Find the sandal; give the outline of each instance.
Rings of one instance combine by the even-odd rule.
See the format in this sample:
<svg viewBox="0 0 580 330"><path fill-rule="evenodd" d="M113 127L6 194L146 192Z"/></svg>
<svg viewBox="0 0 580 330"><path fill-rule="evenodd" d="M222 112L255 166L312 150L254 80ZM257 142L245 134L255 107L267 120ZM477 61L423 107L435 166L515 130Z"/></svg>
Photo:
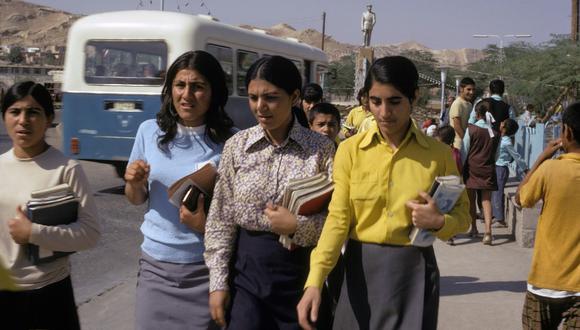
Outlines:
<svg viewBox="0 0 580 330"><path fill-rule="evenodd" d="M491 233L485 233L482 240L483 245L492 245L492 237Z"/></svg>
<svg viewBox="0 0 580 330"><path fill-rule="evenodd" d="M502 220L497 220L494 222L492 222L492 227L499 228L506 228L508 227L506 222Z"/></svg>

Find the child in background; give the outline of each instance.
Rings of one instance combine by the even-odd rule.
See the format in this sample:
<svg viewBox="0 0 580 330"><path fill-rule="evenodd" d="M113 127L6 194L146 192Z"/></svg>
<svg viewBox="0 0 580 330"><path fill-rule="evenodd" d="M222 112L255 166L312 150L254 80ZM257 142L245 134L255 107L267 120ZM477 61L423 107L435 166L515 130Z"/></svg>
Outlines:
<svg viewBox="0 0 580 330"><path fill-rule="evenodd" d="M514 148L512 140L513 137L520 127L514 119L505 119L500 125L501 138L498 155L499 154L495 164L498 188L497 191L492 192L492 201L493 221L497 227L507 227L504 215L505 210L504 203L504 188L509 176L509 172L508 165L515 161L518 175L527 172L527 165Z"/></svg>
<svg viewBox="0 0 580 330"><path fill-rule="evenodd" d="M454 141L455 137L455 130L450 125L445 125L435 129L433 137L439 141L447 145L451 148L452 155L454 159L458 169L460 175L462 174L462 170L461 155L459 150L453 146ZM453 236L446 243L453 246L455 245Z"/></svg>
<svg viewBox="0 0 580 330"><path fill-rule="evenodd" d="M521 183L516 194L516 201L523 207L533 207L539 200L543 200L543 208L537 223L534 251L527 283L527 291L522 316L522 329L557 329L562 322L562 329L577 329L580 322L580 248L580 227L578 223L580 212L577 206L580 196L580 102L569 106L562 114L561 140L550 142ZM551 159L561 148L565 153L555 158Z"/></svg>
<svg viewBox="0 0 580 330"><path fill-rule="evenodd" d="M321 134L326 136L337 144L339 141L337 138L339 132L340 118L340 114L337 108L333 105L329 103L318 103L312 107L308 113L308 118L310 129Z"/></svg>
<svg viewBox="0 0 580 330"><path fill-rule="evenodd" d="M485 245L492 245L491 222L492 215L491 204L491 192L497 190L497 182L496 177L495 164L499 142L499 132L493 130L491 125L493 118L490 112L492 106L489 100L484 99L475 106L476 116L477 121L473 124L469 124L463 139L462 159L464 166L463 175L470 202L470 211L472 219L472 225L470 236L475 237L478 233L476 225L475 194L476 190L481 190L482 202L485 224L485 233L482 242Z"/></svg>
<svg viewBox="0 0 580 330"><path fill-rule="evenodd" d="M443 143L450 146L453 157L455 161L460 174L464 173L463 172L463 168L461 160L461 155L459 150L453 146L453 144L455 137L455 130L450 125L445 125L440 127L435 131L434 138Z"/></svg>

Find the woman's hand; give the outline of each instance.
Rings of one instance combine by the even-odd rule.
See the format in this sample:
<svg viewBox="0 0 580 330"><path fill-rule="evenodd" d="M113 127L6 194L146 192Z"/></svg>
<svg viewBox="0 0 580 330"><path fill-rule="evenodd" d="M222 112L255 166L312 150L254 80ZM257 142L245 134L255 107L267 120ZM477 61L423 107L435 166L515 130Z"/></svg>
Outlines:
<svg viewBox="0 0 580 330"><path fill-rule="evenodd" d="M127 166L124 177L125 181L129 184L136 186L144 186L146 183L149 175L150 169L150 165L143 160L136 160Z"/></svg>
<svg viewBox="0 0 580 330"><path fill-rule="evenodd" d="M302 298L297 306L298 317L299 323L302 328L306 330L314 330L318 315L319 308L321 301L321 289L314 287L307 287L303 294Z"/></svg>
<svg viewBox="0 0 580 330"><path fill-rule="evenodd" d="M406 202L406 206L411 210L412 221L415 227L423 229L430 229L439 230L444 224L444 216L440 212L437 207L435 202L430 195L424 192L420 192L419 196L425 201L423 202L416 200L410 200Z"/></svg>
<svg viewBox="0 0 580 330"><path fill-rule="evenodd" d="M222 327L226 327L225 312L226 308L229 303L229 292L224 290L218 290L210 293L209 298L209 304L211 316L218 326Z"/></svg>
<svg viewBox="0 0 580 330"><path fill-rule="evenodd" d="M271 223L272 231L280 235L290 235L296 232L297 228L297 219L287 208L268 202L264 213Z"/></svg>
<svg viewBox="0 0 580 330"><path fill-rule="evenodd" d="M9 233L14 241L19 244L24 244L29 243L32 227L32 222L28 219L27 215L23 212L20 205L16 209L16 214L14 218L8 220Z"/></svg>
<svg viewBox="0 0 580 330"><path fill-rule="evenodd" d="M205 198L203 194L199 194L197 202L197 206L196 211L192 213L188 208L183 205L181 205L179 210L180 222L185 225L192 230L196 231L200 233L205 233L206 214L204 208L204 200Z"/></svg>
<svg viewBox="0 0 580 330"><path fill-rule="evenodd" d="M125 187L125 195L131 204L138 205L143 204L147 199L148 192L147 191L147 181L149 176L150 170L150 165L143 160L136 160L127 166L125 173L124 178L126 182Z"/></svg>

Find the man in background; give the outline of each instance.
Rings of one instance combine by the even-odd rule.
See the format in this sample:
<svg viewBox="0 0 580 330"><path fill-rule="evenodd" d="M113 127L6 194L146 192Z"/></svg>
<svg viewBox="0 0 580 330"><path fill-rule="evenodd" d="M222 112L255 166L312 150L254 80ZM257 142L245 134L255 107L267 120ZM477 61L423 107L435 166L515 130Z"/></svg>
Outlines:
<svg viewBox="0 0 580 330"><path fill-rule="evenodd" d="M470 114L473 106L472 104L475 94L475 81L469 77L465 77L460 82L460 93L458 98L453 102L449 111L449 122L456 132L455 140L453 146L458 149L461 149L462 145L462 141L468 124Z"/></svg>

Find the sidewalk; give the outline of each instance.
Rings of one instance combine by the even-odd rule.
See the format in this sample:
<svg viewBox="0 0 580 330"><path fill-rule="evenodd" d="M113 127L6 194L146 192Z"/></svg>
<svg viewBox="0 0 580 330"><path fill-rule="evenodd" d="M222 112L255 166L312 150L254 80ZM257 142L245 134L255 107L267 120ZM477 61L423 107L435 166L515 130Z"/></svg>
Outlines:
<svg viewBox="0 0 580 330"><path fill-rule="evenodd" d="M441 293L438 328L443 330L466 329L480 330L509 329L521 329L521 314L526 286L526 280L533 249L520 248L514 241L508 241L507 229L494 229L494 246L484 246L481 242L481 237L474 239L461 234L456 240L456 246L449 246L440 241L436 242L435 248L441 275ZM134 329L134 295L136 278L128 278L122 284L79 306L79 312L82 328L86 330L111 329L122 330ZM483 232L482 224L478 223L479 231Z"/></svg>

